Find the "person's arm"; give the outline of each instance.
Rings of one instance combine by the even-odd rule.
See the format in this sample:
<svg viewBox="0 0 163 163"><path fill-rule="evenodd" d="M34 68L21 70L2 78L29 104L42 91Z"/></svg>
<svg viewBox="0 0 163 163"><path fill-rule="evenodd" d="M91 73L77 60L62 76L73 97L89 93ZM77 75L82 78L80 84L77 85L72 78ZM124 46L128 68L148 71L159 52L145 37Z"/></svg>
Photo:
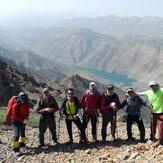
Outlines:
<svg viewBox="0 0 163 163"><path fill-rule="evenodd" d="M100 109L101 113L109 110L110 109L110 105L107 105L106 107L105 102L105 95L102 95L100 101L100 105L101 103Z"/></svg>
<svg viewBox="0 0 163 163"><path fill-rule="evenodd" d="M86 101L86 96L84 92L81 97L81 107L84 111L85 108L86 102L85 99Z"/></svg>
<svg viewBox="0 0 163 163"><path fill-rule="evenodd" d="M152 104L151 104L147 101L146 101L139 96L138 95L139 101L140 103L150 109L154 108L153 107Z"/></svg>
<svg viewBox="0 0 163 163"><path fill-rule="evenodd" d="M118 109L120 110L120 109L124 108L127 104L127 100L124 100L120 105Z"/></svg>
<svg viewBox="0 0 163 163"><path fill-rule="evenodd" d="M31 106L27 105L26 118L27 119L28 119L30 111L30 107Z"/></svg>
<svg viewBox="0 0 163 163"><path fill-rule="evenodd" d="M142 92L137 92L138 95L143 96L146 98L148 98L148 95L149 91L146 91Z"/></svg>
<svg viewBox="0 0 163 163"><path fill-rule="evenodd" d="M52 97L53 103L53 108L49 108L48 112L51 113L51 112L55 112L59 110L59 107L57 102L55 98Z"/></svg>
<svg viewBox="0 0 163 163"><path fill-rule="evenodd" d="M78 97L74 97L74 99L76 107L75 115L79 114L81 109L81 105L79 100Z"/></svg>
<svg viewBox="0 0 163 163"><path fill-rule="evenodd" d="M64 100L61 106L60 111L61 115L67 115L66 110L66 100Z"/></svg>
<svg viewBox="0 0 163 163"><path fill-rule="evenodd" d="M17 108L21 106L19 104L19 106L16 104L14 104L12 108L12 118L17 121L21 121L23 120L19 117L19 113L18 112L20 111L17 111L21 108Z"/></svg>
<svg viewBox="0 0 163 163"><path fill-rule="evenodd" d="M40 107L40 99L41 101L40 97L37 102L36 108L36 112L39 114L44 113L46 110L46 108L42 109Z"/></svg>

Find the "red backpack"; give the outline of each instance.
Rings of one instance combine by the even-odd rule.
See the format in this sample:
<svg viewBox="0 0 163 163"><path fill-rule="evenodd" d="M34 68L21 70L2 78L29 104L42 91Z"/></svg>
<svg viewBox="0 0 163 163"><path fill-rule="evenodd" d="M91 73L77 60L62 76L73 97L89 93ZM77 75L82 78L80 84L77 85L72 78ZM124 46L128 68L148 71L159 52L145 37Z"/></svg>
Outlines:
<svg viewBox="0 0 163 163"><path fill-rule="evenodd" d="M17 104L17 96L12 96L9 100L7 110L5 116L5 122L10 126L11 126L11 122L12 118L11 120L12 114L12 107L16 102Z"/></svg>

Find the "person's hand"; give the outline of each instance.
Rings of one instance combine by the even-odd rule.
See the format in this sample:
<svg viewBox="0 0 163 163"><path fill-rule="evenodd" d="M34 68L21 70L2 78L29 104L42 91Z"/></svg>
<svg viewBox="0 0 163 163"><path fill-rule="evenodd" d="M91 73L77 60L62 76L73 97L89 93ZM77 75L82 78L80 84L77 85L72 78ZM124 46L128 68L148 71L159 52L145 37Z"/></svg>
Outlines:
<svg viewBox="0 0 163 163"><path fill-rule="evenodd" d="M116 103L114 102L113 101L110 105L110 107L114 109L115 110L117 110Z"/></svg>
<svg viewBox="0 0 163 163"><path fill-rule="evenodd" d="M51 109L49 108L44 108L45 113L46 112L50 112Z"/></svg>
<svg viewBox="0 0 163 163"><path fill-rule="evenodd" d="M23 124L27 124L27 119L24 119Z"/></svg>
<svg viewBox="0 0 163 163"><path fill-rule="evenodd" d="M75 115L73 115L73 119L76 120L77 118L77 116Z"/></svg>
<svg viewBox="0 0 163 163"><path fill-rule="evenodd" d="M153 105L151 104L149 105L148 106L149 109L153 109Z"/></svg>

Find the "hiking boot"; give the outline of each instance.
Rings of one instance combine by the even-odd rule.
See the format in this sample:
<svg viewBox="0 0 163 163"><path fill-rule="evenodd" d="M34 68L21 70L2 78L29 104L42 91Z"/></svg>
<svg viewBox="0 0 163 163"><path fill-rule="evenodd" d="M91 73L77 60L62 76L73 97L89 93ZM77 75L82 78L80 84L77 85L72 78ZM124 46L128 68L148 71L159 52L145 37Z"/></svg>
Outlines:
<svg viewBox="0 0 163 163"><path fill-rule="evenodd" d="M25 147L26 146L24 142L20 142L22 143L19 143L20 147Z"/></svg>
<svg viewBox="0 0 163 163"><path fill-rule="evenodd" d="M156 147L160 146L158 145L163 145L163 141L158 140L153 146Z"/></svg>
<svg viewBox="0 0 163 163"><path fill-rule="evenodd" d="M130 138L125 139L128 141L135 141L135 138L132 137Z"/></svg>
<svg viewBox="0 0 163 163"><path fill-rule="evenodd" d="M39 144L38 147L39 148L45 147L45 144Z"/></svg>
<svg viewBox="0 0 163 163"><path fill-rule="evenodd" d="M53 141L52 145L58 145L60 143L57 141Z"/></svg>
<svg viewBox="0 0 163 163"><path fill-rule="evenodd" d="M98 142L96 138L93 138L92 141L93 143L97 143Z"/></svg>
<svg viewBox="0 0 163 163"><path fill-rule="evenodd" d="M13 148L13 150L16 154L17 153L19 152L19 148Z"/></svg>
<svg viewBox="0 0 163 163"><path fill-rule="evenodd" d="M115 136L111 136L111 141L114 141L116 139Z"/></svg>
<svg viewBox="0 0 163 163"><path fill-rule="evenodd" d="M66 142L66 146L67 145L73 144L73 141L70 141Z"/></svg>

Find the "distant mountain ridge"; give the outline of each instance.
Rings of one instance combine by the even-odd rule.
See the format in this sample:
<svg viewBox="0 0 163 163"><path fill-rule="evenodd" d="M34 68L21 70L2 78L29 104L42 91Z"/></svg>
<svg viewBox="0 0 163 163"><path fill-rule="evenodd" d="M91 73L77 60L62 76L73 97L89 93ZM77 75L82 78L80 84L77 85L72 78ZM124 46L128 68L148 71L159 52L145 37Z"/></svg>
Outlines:
<svg viewBox="0 0 163 163"><path fill-rule="evenodd" d="M48 59L52 61L71 66L77 66L81 67L94 68L110 72L115 72L125 74L134 79L137 79L143 81L147 81L152 79L156 79L162 81L162 72L163 40L161 37L155 37L143 35L130 35L118 38L94 32L88 29L77 29L56 28L52 29L26 29L21 31L17 37L15 36L15 40L23 42L27 49ZM33 34L36 32L36 35ZM61 70L64 71L64 68Z"/></svg>
<svg viewBox="0 0 163 163"><path fill-rule="evenodd" d="M120 17L112 15L103 17L85 18L77 18L69 20L68 20L60 25L60 26L72 28L87 28L93 30L93 31L105 34L116 36L134 35L141 34L155 36L163 36L163 18L155 17Z"/></svg>

